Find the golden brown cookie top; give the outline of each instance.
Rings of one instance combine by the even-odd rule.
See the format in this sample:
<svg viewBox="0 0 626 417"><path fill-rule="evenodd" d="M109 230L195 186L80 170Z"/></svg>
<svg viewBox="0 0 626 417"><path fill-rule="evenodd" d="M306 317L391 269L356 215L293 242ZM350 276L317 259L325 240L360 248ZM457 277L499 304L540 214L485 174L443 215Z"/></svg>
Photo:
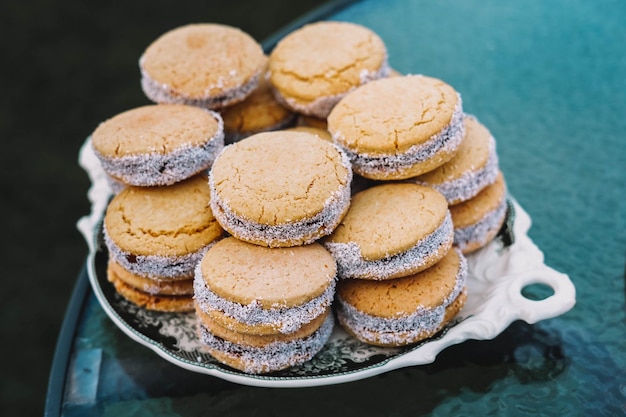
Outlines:
<svg viewBox="0 0 626 417"><path fill-rule="evenodd" d="M310 133L287 131L272 131L253 135L225 148L213 165L211 173L211 181L215 189L216 197L239 217L261 224L276 225L290 223L309 218L321 212L326 206L328 200L349 185L351 174L349 164L344 160L340 151L332 144Z"/></svg>
<svg viewBox="0 0 626 417"><path fill-rule="evenodd" d="M367 260L376 260L403 252L415 246L417 242L433 232L444 222L448 209L447 201L441 194L432 188L410 183L388 183L369 188L354 195L348 212L337 228L325 241L332 243L355 243L359 246L363 258Z"/></svg>
<svg viewBox="0 0 626 417"><path fill-rule="evenodd" d="M163 34L147 47L140 61L141 68L155 82L166 85L189 98L201 98L218 95L246 84L262 70L265 61L265 57L261 47L251 36L237 28L224 25L208 23L209 24L192 24L176 28Z"/></svg>
<svg viewBox="0 0 626 417"><path fill-rule="evenodd" d="M104 221L107 232L114 243L123 251L136 255L180 256L199 250L222 236L223 230L214 217L209 206L210 193L206 176L199 175L167 187L127 187L114 197L107 208Z"/></svg>
<svg viewBox="0 0 626 417"><path fill-rule="evenodd" d="M328 117L328 129L339 144L356 153L376 155L387 154L397 154L405 152L414 145L420 145L439 133L450 124L459 99L457 92L449 85L439 79L418 75L410 75L385 78L370 82L347 94L333 109Z"/></svg>
<svg viewBox="0 0 626 417"><path fill-rule="evenodd" d="M322 295L334 279L336 274L336 266L333 256L319 243L291 248L268 248L244 242L232 237L228 237L216 243L205 255L200 264L201 274L210 290L226 300L245 305L257 301L266 309L298 306Z"/></svg>
<svg viewBox="0 0 626 417"><path fill-rule="evenodd" d="M439 184L457 179L467 173L479 171L484 168L488 161L492 150L492 143L493 139L488 129L475 118L467 115L464 119L465 129L465 135L454 157L446 163L435 169L416 178L419 181L423 181L429 184Z"/></svg>
<svg viewBox="0 0 626 417"><path fill-rule="evenodd" d="M447 302L450 295L456 291L457 281L457 275L461 268L461 259L457 251L451 249L443 259L433 266L414 275L385 281L357 280L340 280L337 286L337 294L347 303L353 306L359 311L376 317L395 318L407 316L416 312L419 308L432 309Z"/></svg>
<svg viewBox="0 0 626 417"><path fill-rule="evenodd" d="M450 210L453 222L455 228L463 228L476 223L484 217L488 213L497 209L502 202L506 197L506 185L501 171L497 177L496 181L492 184L486 187L473 198L464 202L450 206Z"/></svg>
<svg viewBox="0 0 626 417"><path fill-rule="evenodd" d="M101 123L92 134L93 147L103 156L112 158L133 155L158 153L165 154L186 146L201 146L209 141L221 132L222 126L218 115L206 110L191 106L172 104L160 104L143 106L123 112Z"/></svg>
<svg viewBox="0 0 626 417"><path fill-rule="evenodd" d="M360 85L372 74L379 72L386 64L387 54L385 45L379 36L369 29L353 23L324 21L306 25L284 37L277 45L270 55L270 81L283 96L301 103L310 103L318 98L342 94L352 88Z"/></svg>

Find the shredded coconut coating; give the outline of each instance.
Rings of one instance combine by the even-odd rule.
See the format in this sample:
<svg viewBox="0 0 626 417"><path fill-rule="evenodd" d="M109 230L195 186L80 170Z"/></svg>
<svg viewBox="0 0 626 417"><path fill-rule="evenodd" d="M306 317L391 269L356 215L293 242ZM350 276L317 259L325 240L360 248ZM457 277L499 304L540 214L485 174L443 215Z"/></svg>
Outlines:
<svg viewBox="0 0 626 417"><path fill-rule="evenodd" d="M467 260L458 249L452 249L457 251L460 261L460 265L456 277L454 288L441 304L434 308L419 307L411 315L394 318L385 318L377 317L361 312L346 302L339 296L337 296L337 317L342 326L346 327L355 334L360 336L363 340L382 345L404 345L412 343L418 340L425 334L432 334L442 325L446 308L457 299L465 287L468 271Z"/></svg>
<svg viewBox="0 0 626 417"><path fill-rule="evenodd" d="M218 113L212 112L219 122L218 134L200 146L194 146L189 144L180 147L171 152L164 154L157 152L133 155L127 155L116 158L104 156L94 148L94 152L101 162L104 171L115 179L127 185L142 186L167 186L183 180L210 168L215 159L224 147L224 136L222 120Z"/></svg>
<svg viewBox="0 0 626 417"><path fill-rule="evenodd" d="M318 239L331 233L342 219L349 206L351 194L352 169L349 160L343 151L336 147L341 156L342 165L346 168L347 175L346 182L327 198L321 211L313 216L297 221L273 225L263 224L239 216L229 207L228 202L220 197L215 185L213 175L209 175L209 183L212 197L210 205L214 215L220 224L234 236L242 240L258 244L264 244L270 247L284 247L311 243Z"/></svg>
<svg viewBox="0 0 626 417"><path fill-rule="evenodd" d="M223 90L221 94L211 95L210 93L213 87L222 87L219 85L206 87L206 95L199 97L191 97L179 91L167 84L155 81L144 68L144 58L142 57L139 63L141 74L141 87L147 97L155 103L184 104L190 105L207 109L217 110L242 101L254 91L259 84L261 74L261 70L257 71L248 81L239 87Z"/></svg>
<svg viewBox="0 0 626 417"><path fill-rule="evenodd" d="M480 169L466 172L461 176L453 180L437 184L428 183L415 178L413 182L431 187L442 193L450 205L456 204L471 199L487 186L495 182L499 172L499 163L496 148L495 138L490 137L489 150L489 156L485 165Z"/></svg>
<svg viewBox="0 0 626 417"><path fill-rule="evenodd" d="M314 100L309 102L303 102L294 98L286 97L280 93L279 89L273 88L272 91L277 101L286 107L297 113L324 119L329 115L333 108L345 95L362 85L377 79L388 77L391 70L388 64L387 55L380 68L376 71L370 71L364 68L360 74L360 84L352 87L348 90L339 94L318 97Z"/></svg>
<svg viewBox="0 0 626 417"><path fill-rule="evenodd" d="M200 339L209 349L218 351L242 363L244 372L254 374L270 372L301 364L309 360L322 349L329 338L334 327L334 320L332 314L328 314L323 324L318 330L308 337L285 342L275 342L262 347L253 347L229 342L215 336L204 326L200 324Z"/></svg>
<svg viewBox="0 0 626 417"><path fill-rule="evenodd" d="M303 324L308 323L325 312L332 302L335 294L336 283L334 279L330 281L329 285L321 295L301 305L287 308L283 307L264 309L259 301L255 300L246 305L230 301L219 296L210 289L202 275L199 263L195 269L194 286L194 298L202 311L207 312L214 310L218 310L238 321L247 325L274 325L281 333L288 334L293 332L300 328Z"/></svg>
<svg viewBox="0 0 626 417"><path fill-rule="evenodd" d="M502 225L506 215L507 203L506 198L503 198L497 208L489 212L479 221L467 227L454 229L454 245L464 251L471 244L474 246L481 247L488 243Z"/></svg>
<svg viewBox="0 0 626 417"><path fill-rule="evenodd" d="M341 148L346 152L352 163L355 172L366 177L381 179L393 176L400 175L414 166L430 159L442 152L453 153L459 146L465 134L464 119L461 96L457 94L458 99L449 124L442 129L438 134L434 135L423 143L411 146L406 152L395 154L379 154L357 153L345 147ZM342 132L333 132L333 141L339 145L339 137Z"/></svg>
<svg viewBox="0 0 626 417"><path fill-rule="evenodd" d="M122 249L111 240L105 224L103 228L104 239L110 255L116 262L129 271L135 274L148 278L159 277L174 279L179 278L192 277L196 266L200 261L206 252L216 241L211 242L197 251L180 256L142 255L133 254Z"/></svg>
<svg viewBox="0 0 626 417"><path fill-rule="evenodd" d="M353 242L346 243L324 242L325 246L335 258L338 266L338 276L342 279L367 279L382 280L401 275L405 271L414 271L426 264L430 257L434 255L442 245L450 247L453 240L453 224L449 210L442 224L430 234L417 242L412 248L395 255L376 260L368 260L363 257L359 246Z"/></svg>

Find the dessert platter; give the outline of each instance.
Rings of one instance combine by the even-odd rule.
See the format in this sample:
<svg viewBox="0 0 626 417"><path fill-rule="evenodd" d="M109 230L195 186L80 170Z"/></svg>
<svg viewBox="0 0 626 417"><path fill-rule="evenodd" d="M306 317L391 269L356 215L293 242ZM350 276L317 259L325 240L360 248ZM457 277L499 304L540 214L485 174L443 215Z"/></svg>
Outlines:
<svg viewBox="0 0 626 417"><path fill-rule="evenodd" d="M389 67L384 42L368 28L343 22L315 22L285 36L268 57L251 37L237 29L214 24L187 25L162 35L140 57L143 90L156 104L126 111L100 124L81 148L79 162L91 179L91 212L77 223L89 247L87 271L95 296L108 316L128 336L179 367L245 385L272 387L299 387L344 383L405 367L431 363L444 348L470 340L493 339L516 319L532 323L563 314L575 304L575 289L569 277L544 265L542 253L529 238L530 217L508 192L499 169L494 138L475 116L463 113L461 95L444 81L428 76L396 73ZM289 129L282 117L255 130L231 130L228 116L258 120L269 112L268 101L286 111ZM548 297L526 297L528 287L537 285L551 289ZM316 63L303 44L315 49Z"/></svg>
<svg viewBox="0 0 626 417"><path fill-rule="evenodd" d="M203 350L196 331L196 319L193 313L164 313L142 309L118 295L106 278L107 251L102 239L101 223L103 214L111 195L111 189L104 174L87 141L80 152L80 164L87 172L92 182L88 195L91 205L91 213L78 221L78 227L90 248L87 263L89 280L98 301L111 320L131 339L151 349L166 360L184 369L211 375L244 385L269 387L303 387L342 383L370 377L399 368L432 363L443 349L470 339L479 340L493 339L515 320L523 320L531 324L563 314L572 308L575 302L575 289L568 276L544 265L542 252L527 235L531 223L530 217L512 197L508 198L507 220L498 237L485 247L467 256L468 264L468 299L459 317L435 336L416 345L405 347L385 348L368 345L347 334L337 325L323 349L311 360L301 365L267 375L250 375L219 363ZM543 300L532 300L522 296L522 289L533 284L540 284L550 287L554 293Z"/></svg>

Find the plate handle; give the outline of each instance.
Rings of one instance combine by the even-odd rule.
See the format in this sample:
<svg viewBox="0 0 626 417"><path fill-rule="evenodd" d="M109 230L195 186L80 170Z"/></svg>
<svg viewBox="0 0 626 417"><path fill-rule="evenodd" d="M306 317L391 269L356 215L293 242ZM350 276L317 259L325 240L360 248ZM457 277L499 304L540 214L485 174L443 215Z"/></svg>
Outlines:
<svg viewBox="0 0 626 417"><path fill-rule="evenodd" d="M575 304L576 291L574 286L567 275L556 271L548 267L541 267L526 271L512 278L508 291L508 297L513 306L517 307L519 318L530 324L546 319L555 317L569 311ZM523 293L524 288L534 284L544 285L552 289L553 293L545 298L540 300L534 300L526 297Z"/></svg>

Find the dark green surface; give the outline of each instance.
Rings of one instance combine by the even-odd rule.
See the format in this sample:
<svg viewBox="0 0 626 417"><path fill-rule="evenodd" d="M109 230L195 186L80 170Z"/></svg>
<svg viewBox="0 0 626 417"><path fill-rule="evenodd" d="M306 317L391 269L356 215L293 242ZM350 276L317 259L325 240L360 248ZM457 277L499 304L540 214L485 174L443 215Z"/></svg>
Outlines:
<svg viewBox="0 0 626 417"><path fill-rule="evenodd" d="M435 364L396 371L375 378L337 386L291 390L242 387L176 368L121 334L92 299L76 346L92 366L101 379L96 410L102 415L234 415L434 415L626 415L626 330L624 276L626 196L626 57L626 1L451 1L363 1L335 17L364 24L378 32L388 45L391 65L401 72L422 73L444 79L461 92L466 110L476 115L496 136L501 163L510 190L534 220L530 235L545 254L548 265L570 276L578 291L577 306L564 316L532 325L516 322L494 341L468 342L443 352ZM19 233L27 227L34 206L46 206L45 228L38 229L49 238L33 250L8 257L14 276L38 278L39 301L51 299L36 311L20 310L24 297L3 293L3 323L17 321L21 328L38 326L41 332L10 331L9 339L24 338L21 360L46 369L52 347L30 348L49 341L58 329L59 314L45 314L45 306L56 312L64 302L86 250L73 228L74 220L88 210L83 199L87 183L74 166L79 144L96 123L125 107L143 102L135 76L138 51L163 28L195 20L199 10L160 10L132 25L134 17L110 6L103 18L106 23L122 16L116 27L94 21L87 9L63 10L64 24L43 15L32 23L30 35L49 47L33 50L36 65L23 69L13 54L11 70L17 78L21 71L36 71L30 88L48 92L38 102L21 94L20 84L11 85L0 123L13 129L5 139L19 155L29 149L30 125L15 114L32 110L41 117L53 113L60 118L37 141L42 144L25 187L8 186L16 177L3 177L3 188L14 203L7 232ZM8 378L3 378L3 409L17 410L33 391L19 372L24 362L10 361ZM59 59L72 63L71 68L54 65L55 51L65 51ZM62 37L45 37L52 29L69 25ZM33 236L26 234L16 246L32 248ZM67 406L67 410L83 415L91 406ZM55 192L61 188L74 198L59 202ZM42 193L29 193L37 178L43 181ZM12 156L3 152L3 166L15 166ZM67 91L59 81L72 79L75 86ZM15 311L28 311L27 320L15 319ZM40 262L30 261L34 250ZM90 34L85 40L74 33Z"/></svg>

